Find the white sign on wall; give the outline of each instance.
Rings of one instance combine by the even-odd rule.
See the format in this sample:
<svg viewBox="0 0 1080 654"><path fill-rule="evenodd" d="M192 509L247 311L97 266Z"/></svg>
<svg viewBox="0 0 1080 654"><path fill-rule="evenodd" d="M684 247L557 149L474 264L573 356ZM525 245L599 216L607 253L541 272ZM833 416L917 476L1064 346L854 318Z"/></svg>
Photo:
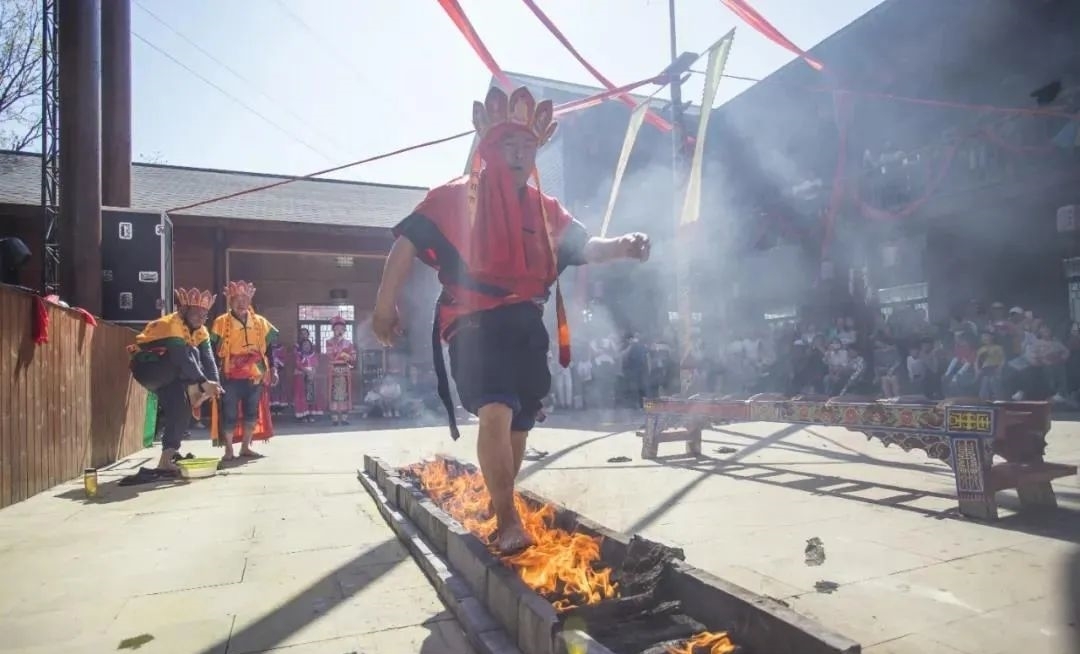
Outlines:
<svg viewBox="0 0 1080 654"><path fill-rule="evenodd" d="M1069 205L1058 208L1056 218L1058 232L1064 233L1067 232L1072 232L1077 230L1077 205Z"/></svg>

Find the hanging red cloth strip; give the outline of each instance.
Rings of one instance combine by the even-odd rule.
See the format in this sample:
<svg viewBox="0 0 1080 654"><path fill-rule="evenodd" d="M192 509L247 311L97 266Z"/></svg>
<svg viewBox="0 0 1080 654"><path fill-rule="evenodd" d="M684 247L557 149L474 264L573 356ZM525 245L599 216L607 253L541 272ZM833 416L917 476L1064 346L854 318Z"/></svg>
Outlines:
<svg viewBox="0 0 1080 654"><path fill-rule="evenodd" d="M47 308L44 300L39 296L34 295L33 298L34 307L32 313L32 336L35 344L40 345L48 343L49 337L49 324L50 320Z"/></svg>
<svg viewBox="0 0 1080 654"><path fill-rule="evenodd" d="M456 0L437 0L466 39L474 51L507 92L513 89L510 79L497 63L480 38L459 4Z"/></svg>
<svg viewBox="0 0 1080 654"><path fill-rule="evenodd" d="M586 70L609 91L615 89L615 85L586 60L576 49L562 32L538 6L533 0L522 0L526 5L548 30ZM654 126L666 132L671 131L673 127L670 123L650 110L646 112L645 120ZM638 101L628 94L622 93L616 96L622 102L632 108L638 106Z"/></svg>
<svg viewBox="0 0 1080 654"><path fill-rule="evenodd" d="M823 70L823 64L809 55L808 53L797 46L785 36L757 11L744 0L719 0L723 4L745 22L767 38L802 58L806 63L816 70Z"/></svg>

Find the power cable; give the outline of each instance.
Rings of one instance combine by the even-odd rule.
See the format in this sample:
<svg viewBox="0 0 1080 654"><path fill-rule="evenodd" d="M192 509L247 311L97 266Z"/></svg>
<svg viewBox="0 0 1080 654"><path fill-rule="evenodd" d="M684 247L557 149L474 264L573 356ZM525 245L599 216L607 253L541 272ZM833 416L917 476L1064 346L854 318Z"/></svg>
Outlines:
<svg viewBox="0 0 1080 654"><path fill-rule="evenodd" d="M345 57L338 51L329 45L332 41L323 36L301 17L291 9L281 0L274 0L281 11L291 18L291 20L296 23L333 56L343 67L347 68L356 76L358 80L364 84L369 84L370 80Z"/></svg>
<svg viewBox="0 0 1080 654"><path fill-rule="evenodd" d="M215 89L239 105L296 142L329 161L334 161L331 157L300 137L294 134L232 94L214 82L191 68L175 57L136 32L132 30L132 35L146 45Z"/></svg>
<svg viewBox="0 0 1080 654"><path fill-rule="evenodd" d="M285 103L267 93L251 80L208 51L148 8L138 0L134 0L134 4L172 33L222 68L250 86L255 91L290 115L300 124L329 142L335 142L337 138L323 132L287 106Z"/></svg>

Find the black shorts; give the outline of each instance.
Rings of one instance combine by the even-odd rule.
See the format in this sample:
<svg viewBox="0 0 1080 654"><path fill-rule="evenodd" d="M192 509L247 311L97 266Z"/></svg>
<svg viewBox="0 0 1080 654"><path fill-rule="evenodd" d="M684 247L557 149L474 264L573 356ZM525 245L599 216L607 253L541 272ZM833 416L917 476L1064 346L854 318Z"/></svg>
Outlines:
<svg viewBox="0 0 1080 654"><path fill-rule="evenodd" d="M226 380L222 383L225 393L222 398L224 418L226 425L231 428L237 424L240 418L238 409L242 411L243 422L254 425L258 417L259 404L263 390L263 384L247 380Z"/></svg>
<svg viewBox="0 0 1080 654"><path fill-rule="evenodd" d="M536 416L542 407L542 400L550 393L551 377L548 365L549 337L542 319L542 307L530 302L501 307L463 317L455 322L449 342L450 369L463 407L475 416L481 407L493 403L503 403L514 411L512 431L529 431L535 426Z"/></svg>

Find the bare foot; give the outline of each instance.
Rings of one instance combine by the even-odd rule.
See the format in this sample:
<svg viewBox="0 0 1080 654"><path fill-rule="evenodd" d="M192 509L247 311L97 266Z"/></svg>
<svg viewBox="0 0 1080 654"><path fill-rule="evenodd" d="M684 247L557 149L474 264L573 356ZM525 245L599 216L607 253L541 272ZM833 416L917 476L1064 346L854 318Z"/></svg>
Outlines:
<svg viewBox="0 0 1080 654"><path fill-rule="evenodd" d="M532 540L525 532L520 524L516 524L504 528L500 528L496 546L500 553L504 555L510 555L515 554L534 544Z"/></svg>
<svg viewBox="0 0 1080 654"><path fill-rule="evenodd" d="M231 461L236 458L233 451L231 447L227 446L225 450L224 454L222 458L225 461Z"/></svg>
<svg viewBox="0 0 1080 654"><path fill-rule="evenodd" d="M239 456L245 458L260 458L263 456L248 447L242 447L239 453Z"/></svg>

